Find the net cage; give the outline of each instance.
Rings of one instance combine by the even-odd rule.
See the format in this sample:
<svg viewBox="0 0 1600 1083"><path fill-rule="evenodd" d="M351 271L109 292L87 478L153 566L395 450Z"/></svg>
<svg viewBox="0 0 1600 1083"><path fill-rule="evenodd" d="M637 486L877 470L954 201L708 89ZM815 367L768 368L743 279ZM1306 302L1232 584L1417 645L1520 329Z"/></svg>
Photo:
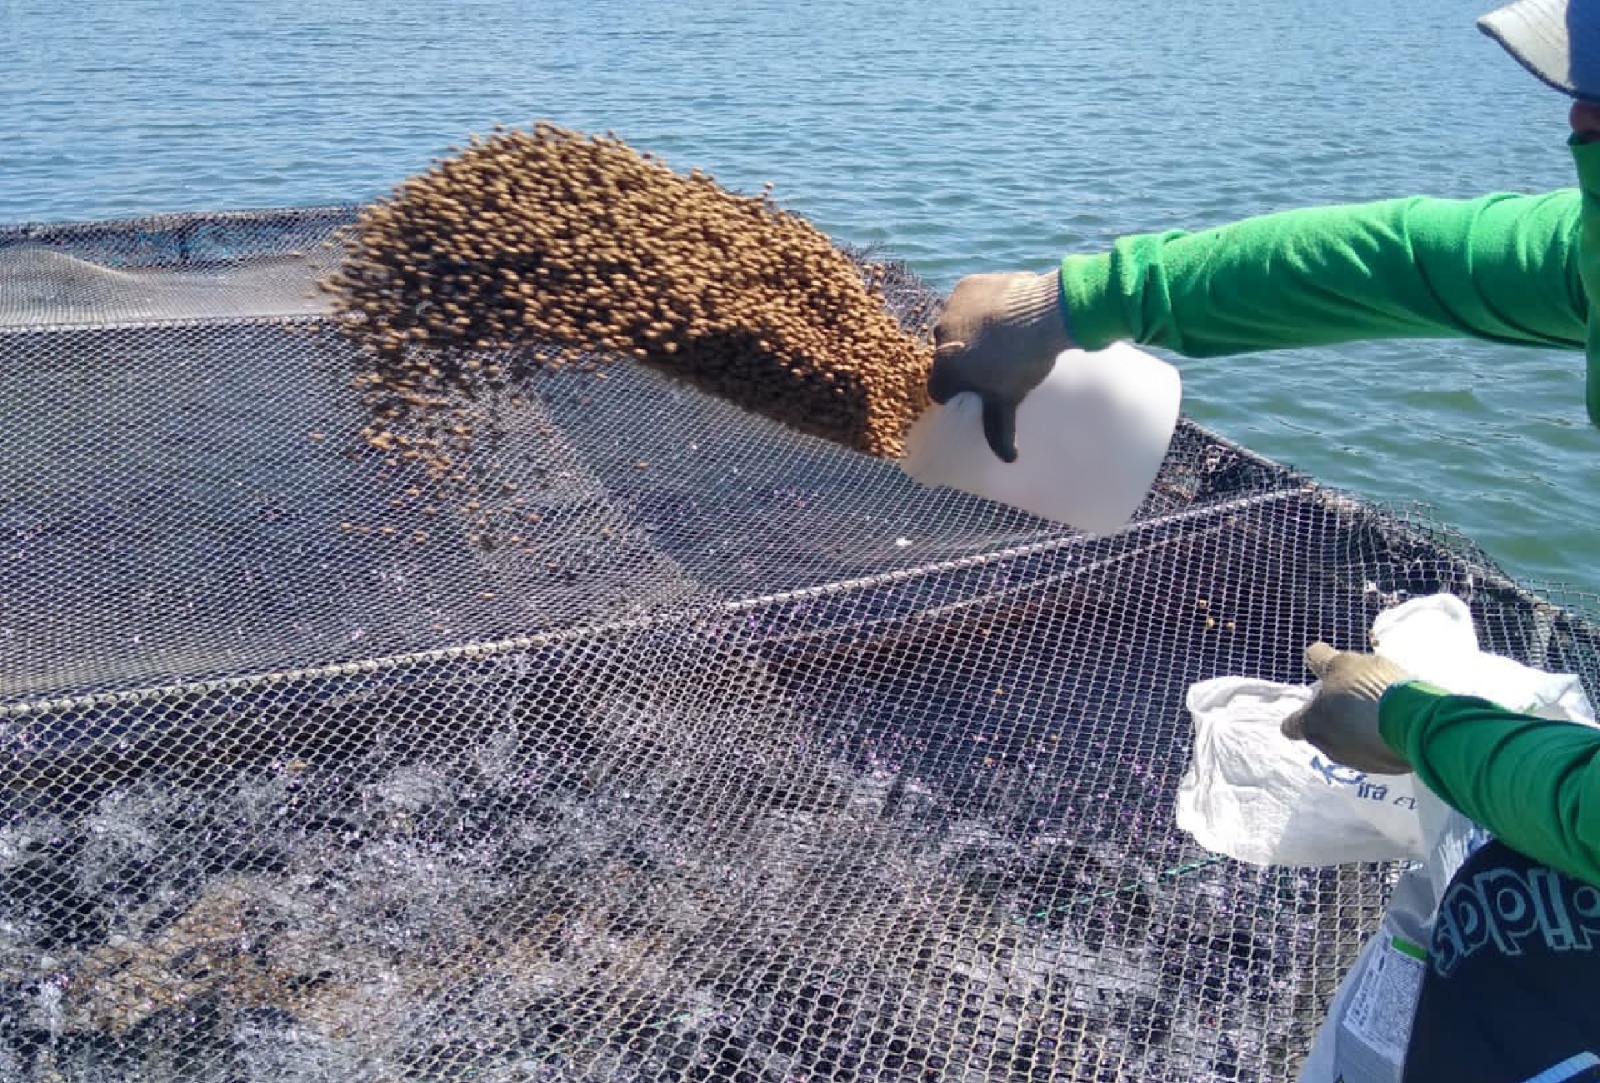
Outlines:
<svg viewBox="0 0 1600 1083"><path fill-rule="evenodd" d="M1253 868L1207 853L1174 826L1173 796L1190 751L1189 684L1229 673L1303 683L1302 647L1316 637L1359 648L1376 613L1412 595L1448 590L1468 601L1485 648L1598 685L1600 657L1588 599L1521 586L1419 509L1374 507L1184 421L1137 520L1113 537L1089 537L959 493L921 489L895 466L799 436L633 365L546 370L478 404L496 423L472 451L473 486L521 529L487 538L420 473L362 442L354 348L336 332L315 281L335 265L349 206L6 228L0 239L0 1079L25 1081L998 1080L1281 1080L1292 1078L1338 981L1383 912L1393 867ZM901 268L886 295L907 328L928 328L941 298Z"/></svg>

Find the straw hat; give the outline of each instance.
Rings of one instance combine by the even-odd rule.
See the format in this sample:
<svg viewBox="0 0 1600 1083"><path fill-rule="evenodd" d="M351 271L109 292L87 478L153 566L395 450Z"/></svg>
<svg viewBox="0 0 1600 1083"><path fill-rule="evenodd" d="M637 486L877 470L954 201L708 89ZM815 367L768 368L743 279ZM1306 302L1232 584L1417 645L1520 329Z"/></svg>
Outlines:
<svg viewBox="0 0 1600 1083"><path fill-rule="evenodd" d="M1478 19L1478 28L1497 41L1529 71L1556 90L1583 101L1600 102L1600 0L1518 0Z"/></svg>

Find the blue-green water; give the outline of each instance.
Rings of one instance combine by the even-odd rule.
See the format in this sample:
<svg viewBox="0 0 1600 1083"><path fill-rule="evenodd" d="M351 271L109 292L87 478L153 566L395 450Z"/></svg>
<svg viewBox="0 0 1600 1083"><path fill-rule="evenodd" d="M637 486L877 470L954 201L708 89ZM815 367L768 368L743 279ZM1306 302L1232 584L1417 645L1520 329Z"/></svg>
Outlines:
<svg viewBox="0 0 1600 1083"><path fill-rule="evenodd" d="M683 167L702 166L730 186L753 189L771 179L780 199L844 241L882 243L943 289L967 271L1048 266L1065 251L1096 249L1123 232L1210 225L1284 207L1417 193L1458 196L1569 185L1562 100L1527 76L1471 23L1494 0L1276 0L902 0L757 3L750 0L428 0L106 0L100 4L0 0L0 222L83 219L166 211L316 204L375 197L474 131L541 118L618 135ZM1183 363L1189 413L1260 451L1378 499L1425 501L1518 575L1600 591L1590 538L1600 527L1600 435L1584 421L1580 356L1475 343L1409 342Z"/></svg>

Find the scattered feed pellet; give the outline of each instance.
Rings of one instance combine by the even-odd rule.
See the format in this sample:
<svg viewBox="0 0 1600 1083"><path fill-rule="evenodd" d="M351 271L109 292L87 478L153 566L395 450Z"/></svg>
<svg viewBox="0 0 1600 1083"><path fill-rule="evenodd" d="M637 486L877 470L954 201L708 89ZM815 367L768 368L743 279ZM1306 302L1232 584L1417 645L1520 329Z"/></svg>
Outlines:
<svg viewBox="0 0 1600 1083"><path fill-rule="evenodd" d="M909 423L928 405L925 384L932 348L903 330L885 306L877 268L864 269L799 216L779 208L770 197L732 194L698 169L684 176L613 135L587 135L542 122L530 131L496 128L364 210L347 237L348 256L327 282L341 329L361 344L371 367L357 381L372 421L362 435L386 460L420 467L436 480L457 479L479 422L478 391L505 388L533 367L565 364L577 357L629 359L655 367L748 410L872 456L897 456ZM517 349L552 344L560 350Z"/></svg>

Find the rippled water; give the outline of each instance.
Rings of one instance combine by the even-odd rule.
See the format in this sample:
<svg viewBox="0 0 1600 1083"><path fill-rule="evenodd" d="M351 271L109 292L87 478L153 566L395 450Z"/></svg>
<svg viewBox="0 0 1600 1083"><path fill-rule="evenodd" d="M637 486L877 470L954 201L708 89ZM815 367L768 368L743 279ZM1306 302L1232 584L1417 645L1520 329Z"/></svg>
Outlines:
<svg viewBox="0 0 1600 1083"><path fill-rule="evenodd" d="M1123 232L1209 225L1290 206L1418 193L1458 196L1569 185L1562 99L1540 87L1471 24L1493 0L1348 0L1343 4L1225 0L819 0L801 5L724 0L485 0L444 4L419 0L150 0L74 5L51 0L0 0L0 222L99 218L152 212L346 202L380 194L473 131L540 118L617 134L682 166L701 165L731 187L754 188L771 179L780 199L844 241L882 243L944 289L971 270L1048 266L1065 251L1094 250ZM1264 453L1379 499L1424 500L1517 574L1600 591L1589 539L1600 526L1600 435L1583 418L1581 356L1473 343L1405 342L1184 363L1189 413Z"/></svg>

